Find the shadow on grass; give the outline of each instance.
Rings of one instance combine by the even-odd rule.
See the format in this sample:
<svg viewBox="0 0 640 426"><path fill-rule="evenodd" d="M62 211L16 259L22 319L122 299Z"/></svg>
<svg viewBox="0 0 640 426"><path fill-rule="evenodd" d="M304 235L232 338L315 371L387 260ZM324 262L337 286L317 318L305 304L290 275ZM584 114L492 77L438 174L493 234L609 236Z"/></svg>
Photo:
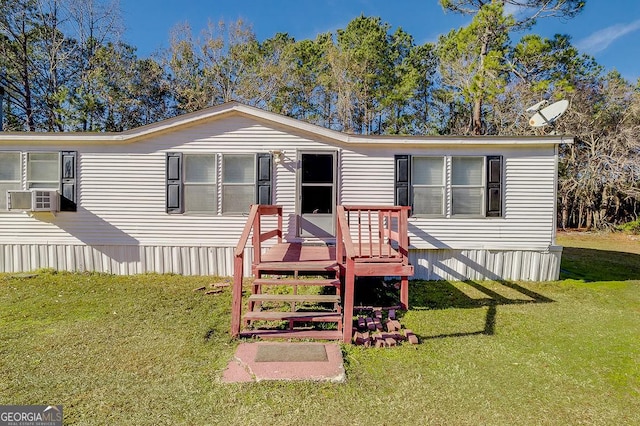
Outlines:
<svg viewBox="0 0 640 426"><path fill-rule="evenodd" d="M564 247L562 257L560 279L574 279L583 280L588 282L599 281L613 281L640 280L640 255L632 253L573 247Z"/></svg>
<svg viewBox="0 0 640 426"><path fill-rule="evenodd" d="M498 306L504 305L550 303L555 301L547 297L515 283L508 281L492 281L485 284L470 280L456 282L444 281L415 281L411 282L409 306L411 310L433 310L454 308L459 309L468 309L487 308L483 329L471 332L452 333L429 336L420 336L421 339L434 339L450 337L460 337L478 335L494 335L495 331L497 310ZM492 289L487 285L491 283Z"/></svg>

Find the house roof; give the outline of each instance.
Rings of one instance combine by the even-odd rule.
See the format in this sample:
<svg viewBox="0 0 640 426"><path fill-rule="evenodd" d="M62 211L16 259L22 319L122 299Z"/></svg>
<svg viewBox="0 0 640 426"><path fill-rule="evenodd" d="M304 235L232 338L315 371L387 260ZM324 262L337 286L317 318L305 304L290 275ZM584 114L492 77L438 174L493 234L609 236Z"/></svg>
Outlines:
<svg viewBox="0 0 640 426"><path fill-rule="evenodd" d="M243 116L324 139L347 145L512 145L527 145L573 143L573 137L561 135L545 136L409 136L387 135L359 135L349 134L329 129L293 118L246 105L233 101L194 112L185 114L140 127L121 132L0 132L0 143L9 143L24 142L40 144L53 144L63 142L88 143L131 143L161 134L235 115Z"/></svg>

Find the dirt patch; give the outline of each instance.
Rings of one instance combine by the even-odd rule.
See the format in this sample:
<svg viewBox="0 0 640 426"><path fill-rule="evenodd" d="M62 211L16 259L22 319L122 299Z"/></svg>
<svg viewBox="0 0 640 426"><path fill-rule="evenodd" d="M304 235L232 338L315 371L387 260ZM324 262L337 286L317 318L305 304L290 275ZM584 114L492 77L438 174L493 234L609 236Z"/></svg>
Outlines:
<svg viewBox="0 0 640 426"><path fill-rule="evenodd" d="M584 248L640 254L640 235L636 235L619 232L599 232L595 231L591 232L577 231L558 231L557 236L557 244L568 247Z"/></svg>

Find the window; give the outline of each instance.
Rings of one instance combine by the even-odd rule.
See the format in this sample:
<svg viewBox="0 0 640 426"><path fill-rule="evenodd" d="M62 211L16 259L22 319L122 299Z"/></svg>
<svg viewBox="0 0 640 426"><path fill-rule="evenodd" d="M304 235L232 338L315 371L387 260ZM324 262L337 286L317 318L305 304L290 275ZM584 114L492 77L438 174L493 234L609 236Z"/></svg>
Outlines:
<svg viewBox="0 0 640 426"><path fill-rule="evenodd" d="M484 157L452 157L452 182L451 186L452 204L452 215L481 215L485 212L483 210L484 190L483 179Z"/></svg>
<svg viewBox="0 0 640 426"><path fill-rule="evenodd" d="M170 214L192 213L201 214L241 214L248 213L253 203L271 204L271 173L272 155L265 152L256 155L238 154L186 154L171 152L167 154L166 173L166 211Z"/></svg>
<svg viewBox="0 0 640 426"><path fill-rule="evenodd" d="M315 214L319 213L332 214L335 201L334 190L334 154L318 153L303 153L301 156L301 214Z"/></svg>
<svg viewBox="0 0 640 426"><path fill-rule="evenodd" d="M222 213L244 213L249 212L251 204L255 203L255 157L252 155L223 155L222 176Z"/></svg>
<svg viewBox="0 0 640 426"><path fill-rule="evenodd" d="M77 151L63 151L61 152L0 152L0 210L7 210L6 202L7 190L27 190L38 189L57 190L60 194L59 211L77 211L76 201L77 193L77 173L76 169Z"/></svg>
<svg viewBox="0 0 640 426"><path fill-rule="evenodd" d="M444 157L414 157L412 171L413 193L414 204L413 209L413 213L419 215L444 215Z"/></svg>
<svg viewBox="0 0 640 426"><path fill-rule="evenodd" d="M60 158L58 153L27 153L27 189L41 188L52 189L59 189L60 181Z"/></svg>
<svg viewBox="0 0 640 426"><path fill-rule="evenodd" d="M503 215L502 208L502 156L481 157L477 156L446 156L438 157L395 155L395 204L412 206L412 213L419 216L474 217L482 216L499 217Z"/></svg>
<svg viewBox="0 0 640 426"><path fill-rule="evenodd" d="M216 155L185 155L184 158L184 211L187 213L217 213L216 168Z"/></svg>
<svg viewBox="0 0 640 426"><path fill-rule="evenodd" d="M21 162L20 164L21 154L18 152L0 152L0 210L7 210L7 202L6 198L7 190L18 190L22 189L21 178Z"/></svg>

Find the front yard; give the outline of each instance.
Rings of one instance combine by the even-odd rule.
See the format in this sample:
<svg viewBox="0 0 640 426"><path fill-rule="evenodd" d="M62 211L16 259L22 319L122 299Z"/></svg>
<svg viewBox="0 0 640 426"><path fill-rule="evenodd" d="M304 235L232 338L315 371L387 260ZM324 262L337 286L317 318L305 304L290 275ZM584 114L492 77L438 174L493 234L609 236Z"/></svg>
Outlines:
<svg viewBox="0 0 640 426"><path fill-rule="evenodd" d="M228 280L224 278L145 275L123 277L94 274L72 274L43 271L33 275L0 275L0 404L63 404L66 424L137 424L313 425L404 424L640 424L640 252L619 254L620 243L607 247L596 241L577 242L566 236L559 243L574 246L564 253L562 279L552 283L444 282L412 282L410 292L412 309L403 316L402 323L420 336L421 345L379 349L345 346L344 355L348 378L346 384L280 383L221 384L220 378L238 343L229 339L231 290L208 296L194 288Z"/></svg>

